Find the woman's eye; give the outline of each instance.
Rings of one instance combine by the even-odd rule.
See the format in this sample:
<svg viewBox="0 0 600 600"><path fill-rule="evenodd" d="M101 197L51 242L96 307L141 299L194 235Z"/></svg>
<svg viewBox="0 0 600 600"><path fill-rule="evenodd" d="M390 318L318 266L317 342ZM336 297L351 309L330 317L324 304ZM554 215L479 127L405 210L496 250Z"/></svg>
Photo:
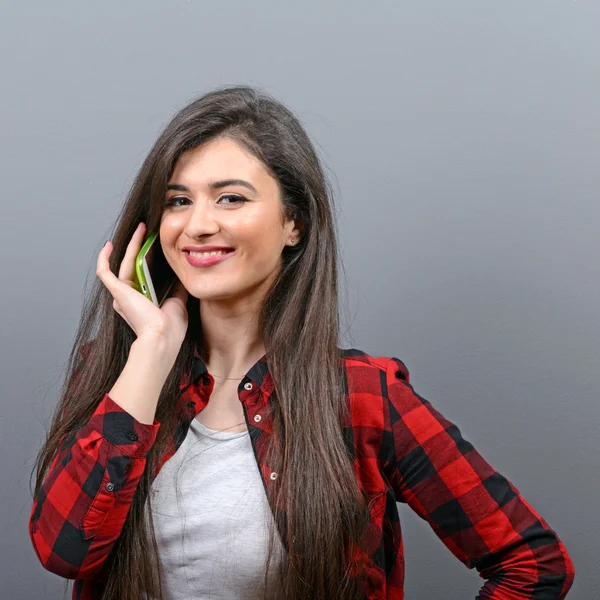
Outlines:
<svg viewBox="0 0 600 600"><path fill-rule="evenodd" d="M178 202L187 200L187 198L183 197L174 197L170 199L166 201L165 201L164 205L167 207L174 206L179 206Z"/></svg>
<svg viewBox="0 0 600 600"><path fill-rule="evenodd" d="M233 204L241 202L246 202L247 200L242 196L231 194L227 194L222 196L217 200L221 201L224 197L233 201L231 202L226 202L225 204ZM169 207L174 206L181 206L180 202L188 201L188 199L184 197L173 197L165 202L165 206Z"/></svg>
<svg viewBox="0 0 600 600"><path fill-rule="evenodd" d="M231 194L227 194L222 196L218 199L220 200L224 198L228 198L232 199L236 202L246 202L245 198L241 196Z"/></svg>

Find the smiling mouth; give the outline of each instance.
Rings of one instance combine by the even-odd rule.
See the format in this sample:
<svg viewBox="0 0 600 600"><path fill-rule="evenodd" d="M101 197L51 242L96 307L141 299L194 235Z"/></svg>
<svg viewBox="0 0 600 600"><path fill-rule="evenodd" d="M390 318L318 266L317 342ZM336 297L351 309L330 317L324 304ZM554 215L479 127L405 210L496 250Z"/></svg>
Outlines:
<svg viewBox="0 0 600 600"><path fill-rule="evenodd" d="M209 253L195 253L188 251L183 252L189 264L195 267L207 267L216 264L225 260L235 253L234 249L228 251Z"/></svg>
<svg viewBox="0 0 600 600"><path fill-rule="evenodd" d="M227 250L214 251L204 252L196 252L187 250L183 252L186 252L192 256L205 257L216 255L220 255L228 253L234 250L227 249Z"/></svg>

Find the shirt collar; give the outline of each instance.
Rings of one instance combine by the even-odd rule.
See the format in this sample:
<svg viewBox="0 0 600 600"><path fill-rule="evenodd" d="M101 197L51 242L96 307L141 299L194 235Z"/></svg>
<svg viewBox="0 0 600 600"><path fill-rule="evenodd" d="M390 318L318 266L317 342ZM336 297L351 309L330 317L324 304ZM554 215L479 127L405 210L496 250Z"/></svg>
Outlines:
<svg viewBox="0 0 600 600"><path fill-rule="evenodd" d="M267 361L266 354L263 354L254 364L239 383L238 387L238 391L246 390L246 384L251 383L253 388L261 390L264 396L268 397L274 388ZM208 372L206 365L204 361L199 354L197 346L194 346L194 352L190 376L190 384L195 384L202 390L213 389L214 378Z"/></svg>

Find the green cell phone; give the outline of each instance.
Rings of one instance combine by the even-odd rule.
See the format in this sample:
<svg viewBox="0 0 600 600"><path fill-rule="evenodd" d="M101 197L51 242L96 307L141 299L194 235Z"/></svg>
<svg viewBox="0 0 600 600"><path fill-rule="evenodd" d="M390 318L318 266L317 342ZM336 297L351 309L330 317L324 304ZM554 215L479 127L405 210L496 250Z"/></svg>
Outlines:
<svg viewBox="0 0 600 600"><path fill-rule="evenodd" d="M136 259L133 280L133 287L149 299L158 307L162 306L173 286L178 279L165 257L159 242L158 232L153 232L145 240Z"/></svg>

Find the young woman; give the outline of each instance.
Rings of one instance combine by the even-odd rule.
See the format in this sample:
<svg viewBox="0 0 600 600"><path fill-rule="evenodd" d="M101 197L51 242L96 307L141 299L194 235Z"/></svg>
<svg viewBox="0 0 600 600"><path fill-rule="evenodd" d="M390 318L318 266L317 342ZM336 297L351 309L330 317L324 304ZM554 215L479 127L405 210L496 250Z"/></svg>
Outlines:
<svg viewBox="0 0 600 600"><path fill-rule="evenodd" d="M197 599L403 599L403 544L396 502L404 502L420 515L455 556L486 579L477 598L512 600L564 598L573 582L574 566L559 537L507 479L490 466L452 423L412 389L406 367L399 359L339 348L337 246L331 191L311 142L293 114L273 98L243 85L210 92L182 109L162 132L136 177L112 240L98 253L96 290L87 304L71 355L64 387L46 442L39 453L29 531L37 555L44 568L75 581L72 597L80 600ZM158 229L163 252L180 280L160 309L131 287L135 258L147 234Z"/></svg>

